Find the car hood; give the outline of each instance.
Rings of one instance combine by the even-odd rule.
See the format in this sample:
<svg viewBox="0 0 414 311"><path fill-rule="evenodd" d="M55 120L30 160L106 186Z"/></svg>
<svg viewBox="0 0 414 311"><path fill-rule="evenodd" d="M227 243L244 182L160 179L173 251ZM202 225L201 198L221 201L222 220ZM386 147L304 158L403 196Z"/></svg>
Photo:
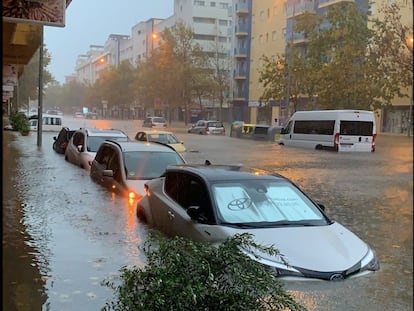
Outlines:
<svg viewBox="0 0 414 311"><path fill-rule="evenodd" d="M186 149L183 144L179 143L175 144L168 144L176 150L174 151L180 152L178 153L182 153L186 151Z"/></svg>
<svg viewBox="0 0 414 311"><path fill-rule="evenodd" d="M220 226L219 232L209 232L213 238L222 235L227 237L235 234L250 233L254 235L255 241L264 246L272 246L279 250L290 266L321 272L342 271L348 269L356 264L366 255L369 250L369 246L353 233L338 223L335 222L325 226L317 226L250 229L246 230ZM256 253L261 258L274 263L278 259L265 253Z"/></svg>

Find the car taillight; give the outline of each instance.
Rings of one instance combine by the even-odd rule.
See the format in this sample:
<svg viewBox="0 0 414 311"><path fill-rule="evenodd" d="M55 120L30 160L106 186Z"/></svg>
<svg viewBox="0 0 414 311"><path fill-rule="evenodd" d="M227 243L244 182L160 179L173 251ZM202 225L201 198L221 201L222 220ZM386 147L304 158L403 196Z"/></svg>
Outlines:
<svg viewBox="0 0 414 311"><path fill-rule="evenodd" d="M375 151L376 141L376 134L373 134L372 141L372 150L370 151L374 152Z"/></svg>
<svg viewBox="0 0 414 311"><path fill-rule="evenodd" d="M339 151L338 150L339 144L339 138L340 134L338 133L336 133L334 139L334 146L335 150Z"/></svg>

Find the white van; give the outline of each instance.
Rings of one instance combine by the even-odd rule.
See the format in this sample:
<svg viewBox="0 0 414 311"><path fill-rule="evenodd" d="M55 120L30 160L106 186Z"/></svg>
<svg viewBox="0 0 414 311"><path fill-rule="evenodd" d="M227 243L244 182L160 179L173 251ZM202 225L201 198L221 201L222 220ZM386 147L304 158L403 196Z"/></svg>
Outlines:
<svg viewBox="0 0 414 311"><path fill-rule="evenodd" d="M58 115L54 115L44 114L42 116L43 123L42 121L42 131L60 131L63 125L62 124L62 116ZM30 130L35 131L37 131L38 125L38 119L30 119L29 122L30 126Z"/></svg>
<svg viewBox="0 0 414 311"><path fill-rule="evenodd" d="M289 120L287 124L281 131L280 145L293 146L316 149L322 149L333 150L341 152L371 152L375 151L376 128L375 121L375 117L373 111L355 110L322 110L318 111L296 111Z"/></svg>

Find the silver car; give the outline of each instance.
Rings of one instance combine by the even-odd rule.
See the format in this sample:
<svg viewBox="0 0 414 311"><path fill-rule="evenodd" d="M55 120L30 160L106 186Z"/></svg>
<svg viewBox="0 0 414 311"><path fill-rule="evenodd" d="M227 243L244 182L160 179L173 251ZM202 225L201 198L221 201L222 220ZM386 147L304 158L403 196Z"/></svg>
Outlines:
<svg viewBox="0 0 414 311"><path fill-rule="evenodd" d="M222 122L221 121L213 120L199 120L188 129L188 133L193 133L205 135L213 134L216 135L225 135L225 128Z"/></svg>
<svg viewBox="0 0 414 311"><path fill-rule="evenodd" d="M105 140L128 141L129 139L126 133L120 130L114 129L81 128L74 133L67 144L65 152L65 160L90 171L91 164L99 147Z"/></svg>
<svg viewBox="0 0 414 311"><path fill-rule="evenodd" d="M237 233L251 233L259 244L266 246L272 245L279 250L282 256L271 256L255 250L245 250L246 254L268 267L277 276L321 279L326 280L340 280L374 271L379 269L379 261L373 249L356 235L337 222L333 221L325 214L323 205L317 204L293 183L281 175L265 174L260 171L244 171L237 168L209 165L182 165L168 168L163 177L146 182L146 194L137 204L137 216L168 236L180 236L200 241L207 241L218 243Z"/></svg>

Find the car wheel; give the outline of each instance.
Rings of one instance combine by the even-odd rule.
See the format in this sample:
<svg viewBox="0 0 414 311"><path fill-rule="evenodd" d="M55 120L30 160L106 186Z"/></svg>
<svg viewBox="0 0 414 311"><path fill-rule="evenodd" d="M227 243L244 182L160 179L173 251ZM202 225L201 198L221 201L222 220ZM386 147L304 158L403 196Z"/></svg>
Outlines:
<svg viewBox="0 0 414 311"><path fill-rule="evenodd" d="M137 218L138 218L145 223L147 223L147 220L145 214L143 210L143 208L138 205L136 211Z"/></svg>

